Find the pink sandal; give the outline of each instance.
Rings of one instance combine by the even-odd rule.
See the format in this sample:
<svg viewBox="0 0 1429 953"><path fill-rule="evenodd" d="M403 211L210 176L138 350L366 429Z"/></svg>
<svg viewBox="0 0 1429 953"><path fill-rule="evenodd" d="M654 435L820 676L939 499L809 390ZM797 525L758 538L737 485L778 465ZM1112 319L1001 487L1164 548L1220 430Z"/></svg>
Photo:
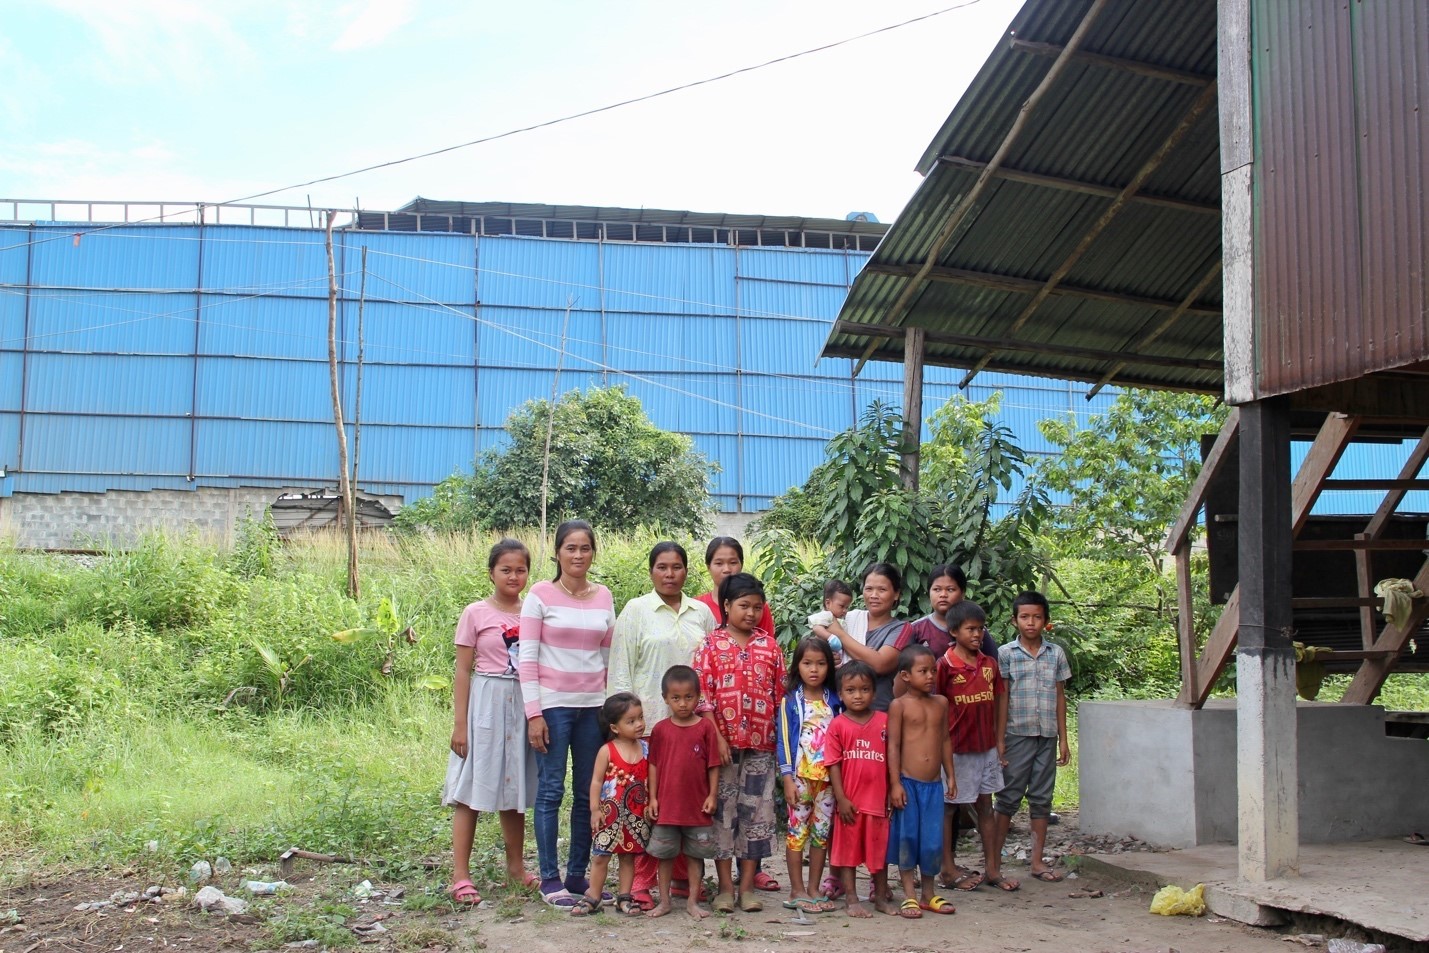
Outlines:
<svg viewBox="0 0 1429 953"><path fill-rule="evenodd" d="M464 879L454 883L448 891L453 902L460 905L475 907L482 903L483 899L470 879Z"/></svg>

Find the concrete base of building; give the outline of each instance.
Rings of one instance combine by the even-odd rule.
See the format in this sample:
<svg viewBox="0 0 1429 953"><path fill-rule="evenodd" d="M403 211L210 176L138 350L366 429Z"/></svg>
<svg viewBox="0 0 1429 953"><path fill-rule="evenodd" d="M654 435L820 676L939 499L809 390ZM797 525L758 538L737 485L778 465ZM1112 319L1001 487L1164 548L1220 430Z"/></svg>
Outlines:
<svg viewBox="0 0 1429 953"><path fill-rule="evenodd" d="M1156 845L1179 848L1210 844L1234 844L1238 838L1237 709L1234 699L1212 701L1199 712L1178 708L1170 701L1083 702L1078 708L1080 826L1084 832L1130 836ZM1429 747L1421 740L1386 735L1386 713L1381 707L1302 702L1297 705L1299 842L1332 843L1400 836L1429 829Z"/></svg>
<svg viewBox="0 0 1429 953"><path fill-rule="evenodd" d="M201 539L220 545L231 545L244 518L260 518L281 494L311 492L314 488L244 487L234 488L200 487L190 490L111 491L100 493L69 492L56 494L20 493L0 499L0 540L23 549L101 549L130 546L148 532L196 533ZM401 497L379 497L393 511L401 507Z"/></svg>

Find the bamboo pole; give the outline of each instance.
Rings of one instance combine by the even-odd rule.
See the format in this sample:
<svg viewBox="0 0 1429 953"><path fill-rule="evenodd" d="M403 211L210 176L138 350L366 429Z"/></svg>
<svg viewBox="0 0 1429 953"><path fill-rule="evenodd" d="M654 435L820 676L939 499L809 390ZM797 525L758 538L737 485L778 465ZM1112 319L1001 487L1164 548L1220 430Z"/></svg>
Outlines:
<svg viewBox="0 0 1429 953"><path fill-rule="evenodd" d="M336 340L337 307L338 293L333 246L333 229L336 212L329 209L326 216L325 243L328 277L328 357L334 421L338 441L340 512L344 516L348 546L347 595L354 599L358 598L359 590L355 513L349 471L348 448L340 394Z"/></svg>

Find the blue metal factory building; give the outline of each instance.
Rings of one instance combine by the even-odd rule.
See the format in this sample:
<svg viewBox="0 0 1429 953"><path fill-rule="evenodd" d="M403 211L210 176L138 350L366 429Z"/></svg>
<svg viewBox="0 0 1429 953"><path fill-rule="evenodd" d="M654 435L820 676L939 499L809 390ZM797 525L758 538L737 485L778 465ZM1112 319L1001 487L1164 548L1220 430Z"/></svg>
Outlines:
<svg viewBox="0 0 1429 953"><path fill-rule="evenodd" d="M822 459L824 441L853 424L872 400L901 403L901 367L871 363L855 378L851 359L814 361L851 284L885 229L874 222L618 209L416 201L399 212L342 214L335 236L341 388L347 422L361 425L360 489L411 501L504 439L503 421L524 400L550 397L558 365L560 392L600 384L625 384L659 427L687 433L718 468L715 496L723 513L758 513ZM327 272L323 230L310 210L225 206L149 206L1 201L0 220L0 496L241 487L316 487L335 484L337 463L327 359ZM1084 384L983 373L966 393L973 400L1003 391L1002 416L1028 451L1048 452L1035 421L1052 415L1096 413L1115 395L1084 399ZM955 394L961 371L928 368L925 414Z"/></svg>

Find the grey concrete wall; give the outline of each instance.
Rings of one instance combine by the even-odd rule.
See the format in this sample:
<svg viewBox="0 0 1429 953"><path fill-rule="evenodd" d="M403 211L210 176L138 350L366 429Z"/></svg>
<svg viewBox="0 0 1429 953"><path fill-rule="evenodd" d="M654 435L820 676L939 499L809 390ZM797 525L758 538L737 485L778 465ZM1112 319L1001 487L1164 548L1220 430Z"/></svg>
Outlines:
<svg viewBox="0 0 1429 953"><path fill-rule="evenodd" d="M222 488L200 487L193 490L113 491L100 493L20 494L0 499L0 537L21 548L103 548L110 545L128 546L148 531L196 532L203 538L222 544L233 542L235 528L246 515L261 515L284 488ZM400 504L400 498L382 498L394 512Z"/></svg>
<svg viewBox="0 0 1429 953"><path fill-rule="evenodd" d="M1085 702L1078 707L1080 826L1086 832L1129 836L1169 847L1234 842L1237 836L1236 711L1234 700L1215 700L1199 712L1178 709L1169 701ZM1382 707L1302 702L1297 706L1298 784L1300 839L1308 844L1395 836L1429 827L1429 742L1386 736Z"/></svg>
<svg viewBox="0 0 1429 953"><path fill-rule="evenodd" d="M718 513L714 515L712 536L731 536L739 540L743 544L747 545L748 526L761 514L741 513ZM691 559L695 558L692 553Z"/></svg>

